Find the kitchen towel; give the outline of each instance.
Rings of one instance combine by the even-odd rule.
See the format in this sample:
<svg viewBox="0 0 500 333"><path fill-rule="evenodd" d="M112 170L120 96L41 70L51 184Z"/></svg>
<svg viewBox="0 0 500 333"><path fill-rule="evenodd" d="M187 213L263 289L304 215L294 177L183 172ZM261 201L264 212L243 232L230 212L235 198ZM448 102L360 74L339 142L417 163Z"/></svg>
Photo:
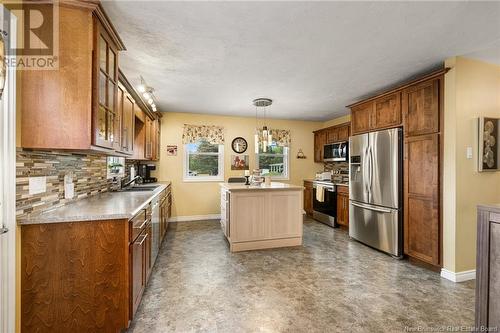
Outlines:
<svg viewBox="0 0 500 333"><path fill-rule="evenodd" d="M316 185L316 200L320 202L324 202L324 187L321 185Z"/></svg>

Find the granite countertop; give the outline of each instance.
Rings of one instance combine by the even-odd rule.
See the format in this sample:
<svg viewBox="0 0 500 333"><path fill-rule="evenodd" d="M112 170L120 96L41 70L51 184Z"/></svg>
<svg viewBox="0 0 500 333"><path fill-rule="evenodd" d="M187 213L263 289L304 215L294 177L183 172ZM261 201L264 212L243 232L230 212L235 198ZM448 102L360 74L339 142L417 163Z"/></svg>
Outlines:
<svg viewBox="0 0 500 333"><path fill-rule="evenodd" d="M246 185L239 183L220 183L220 186L229 190L230 191L256 190L303 190L303 186L300 186L283 183L277 182L271 182L271 185L266 186L264 183L259 186Z"/></svg>
<svg viewBox="0 0 500 333"><path fill-rule="evenodd" d="M146 207L148 203L162 192L166 188L170 185L170 182L162 182L155 184L145 184L146 186L157 185L159 187L152 191L134 191L112 192L106 192L82 199L66 205L34 215L18 218L17 225L70 222L103 220L116 219L129 219L133 217L142 209Z"/></svg>

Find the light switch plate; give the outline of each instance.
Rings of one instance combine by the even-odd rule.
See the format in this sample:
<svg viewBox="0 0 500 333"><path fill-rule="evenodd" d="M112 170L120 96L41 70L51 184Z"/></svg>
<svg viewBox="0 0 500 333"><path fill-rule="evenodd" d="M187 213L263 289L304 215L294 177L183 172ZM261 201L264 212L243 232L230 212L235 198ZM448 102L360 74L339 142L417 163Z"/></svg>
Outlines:
<svg viewBox="0 0 500 333"><path fill-rule="evenodd" d="M473 152L472 147L467 147L466 150L466 158L468 159L472 159L473 157Z"/></svg>
<svg viewBox="0 0 500 333"><path fill-rule="evenodd" d="M47 177L44 176L40 177L29 177L29 195L33 195L46 192L46 178Z"/></svg>

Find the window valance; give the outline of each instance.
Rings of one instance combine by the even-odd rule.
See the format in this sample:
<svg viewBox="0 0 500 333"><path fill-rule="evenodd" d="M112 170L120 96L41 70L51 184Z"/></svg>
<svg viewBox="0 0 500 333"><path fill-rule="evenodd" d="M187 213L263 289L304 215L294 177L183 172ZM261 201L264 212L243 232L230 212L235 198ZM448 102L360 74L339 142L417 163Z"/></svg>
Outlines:
<svg viewBox="0 0 500 333"><path fill-rule="evenodd" d="M195 143L201 139L205 139L212 144L224 144L224 136L223 127L217 126L194 125L184 124L182 142L184 143L182 144Z"/></svg>
<svg viewBox="0 0 500 333"><path fill-rule="evenodd" d="M291 139L290 130L275 129L271 129L270 131L272 135L273 140L276 144L278 146L287 147L291 144Z"/></svg>

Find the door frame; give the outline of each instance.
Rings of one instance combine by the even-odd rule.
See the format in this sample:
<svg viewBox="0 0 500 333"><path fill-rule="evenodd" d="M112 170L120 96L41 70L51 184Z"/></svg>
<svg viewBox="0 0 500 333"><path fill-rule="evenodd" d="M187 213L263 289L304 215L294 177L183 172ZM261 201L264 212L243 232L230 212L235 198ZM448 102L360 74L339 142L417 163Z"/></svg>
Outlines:
<svg viewBox="0 0 500 333"><path fill-rule="evenodd" d="M3 203L0 209L1 219L4 225L9 231L1 236L0 244L0 331L5 332L15 332L16 322L16 238L17 230L15 208L16 203L15 198L16 188L15 184L16 172L16 69L11 67L7 67L5 87L0 102L0 155L2 162L2 166L0 169L0 199ZM4 39L7 47L15 46L16 40L12 37L16 35L16 19L14 15L9 15L10 19L9 30L8 34ZM0 4L0 15L4 16L5 7Z"/></svg>

